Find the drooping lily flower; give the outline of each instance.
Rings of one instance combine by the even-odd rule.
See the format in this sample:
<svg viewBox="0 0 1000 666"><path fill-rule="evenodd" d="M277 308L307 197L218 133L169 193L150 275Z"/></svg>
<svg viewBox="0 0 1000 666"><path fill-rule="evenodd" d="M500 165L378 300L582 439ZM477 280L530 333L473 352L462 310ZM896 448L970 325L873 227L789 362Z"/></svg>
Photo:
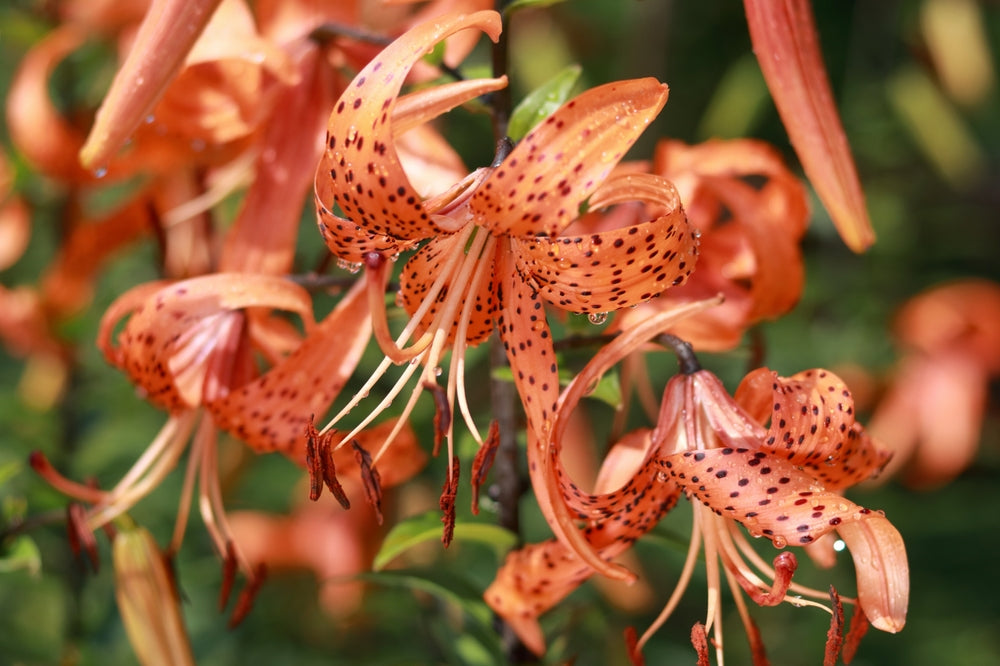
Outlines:
<svg viewBox="0 0 1000 666"><path fill-rule="evenodd" d="M856 252L862 252L875 241L863 194L848 143L836 109L819 47L816 26L809 0L744 0L752 45L781 118L804 169L845 243Z"/></svg>
<svg viewBox="0 0 1000 666"><path fill-rule="evenodd" d="M1000 375L1000 285L984 280L962 280L932 288L908 301L898 313L893 328L903 355L886 394L879 402L872 416L869 430L895 452L886 475L901 473L905 482L916 487L927 488L947 483L963 471L972 461L978 448L991 379Z"/></svg>
<svg viewBox="0 0 1000 666"><path fill-rule="evenodd" d="M655 626L637 641L637 651L678 605L704 547L709 586L706 631L713 631L721 664L721 588L723 576L732 590L757 655L764 652L737 586L759 605L790 603L821 606L828 593L796 585L790 578L797 564L794 554L783 551L770 566L750 545L740 525L755 536L767 537L777 548L811 545L828 533L837 533L855 558L860 612L877 628L894 633L904 626L908 595L908 571L902 539L883 514L863 508L844 498L841 492L879 472L888 459L855 422L851 397L841 381L826 371L810 371L785 380L764 368L748 375L732 399L715 376L699 368L691 356L682 360L682 373L671 380L665 390L656 427L650 433L637 433L629 457L617 446L606 464L616 469L617 489L600 496L588 494L563 472L556 458L557 490L570 509L565 531L574 530L579 538L532 546L511 555L484 598L510 623L528 645L539 652L544 647L536 618L592 573L583 562L597 560L603 573L609 568L607 560L650 529L683 491L693 502L695 518L689 554L677 586ZM623 332L597 354L561 394L552 437L561 446L566 416L602 373L673 322L663 313Z"/></svg>
<svg viewBox="0 0 1000 666"><path fill-rule="evenodd" d="M507 84L505 79L463 81L398 97L406 72L438 42L463 29L476 28L497 39L500 17L492 11L467 15L451 14L417 26L392 44L361 71L335 106L328 125L326 153L317 170L316 190L320 229L333 255L365 269L377 339L386 357L376 374L331 423L354 407L392 363L408 364L389 396L362 423L362 428L389 404L421 367L419 378L403 413L408 414L425 386L435 387L446 350L452 351L446 389L442 389L449 411L454 402L476 440L482 441L466 405L463 376L465 349L487 339L496 326L500 331L535 441L545 442L542 433L551 427L558 387L555 357L544 309L546 303L573 313L602 313L645 301L684 281L693 268L698 248L671 184L650 174L610 176L613 167L667 100L666 86L650 79L614 83L587 91L558 110L493 166L476 170L445 192L424 199L414 188L397 154L397 136L466 100ZM577 235L571 227L584 200L594 210L630 201L647 202L653 218L595 234ZM411 319L395 340L389 330L383 293L393 257L417 249L401 271L398 300ZM533 470L546 458L542 445L528 449ZM535 486L543 507L549 502L546 488ZM451 422L444 429L451 455Z"/></svg>

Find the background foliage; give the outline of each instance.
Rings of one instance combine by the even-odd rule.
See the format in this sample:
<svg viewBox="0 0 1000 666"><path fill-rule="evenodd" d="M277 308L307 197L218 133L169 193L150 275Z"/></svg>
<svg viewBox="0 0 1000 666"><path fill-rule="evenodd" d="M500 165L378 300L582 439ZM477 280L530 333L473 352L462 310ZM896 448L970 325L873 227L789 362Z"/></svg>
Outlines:
<svg viewBox="0 0 1000 666"><path fill-rule="evenodd" d="M887 328L897 304L934 283L967 275L1000 280L998 209L1000 202L1000 106L995 67L1000 45L1000 15L994 2L979 7L993 84L978 102L964 105L946 92L932 66L923 22L932 0L815 3L827 66L867 195L879 242L866 254L856 257L844 247L818 202L805 243L807 285L803 300L790 316L760 328L768 365L786 375L808 367L863 368L883 377L896 357ZM500 562L497 547L461 538L445 553L434 543L407 552L404 567L373 575L362 612L334 622L319 608L312 573L280 574L265 585L250 617L232 632L216 609L220 566L203 531L192 526L177 564L194 651L201 664L497 663L500 654L479 596ZM634 76L657 76L671 85L670 101L635 153L645 157L658 135L696 141L715 136L754 136L770 141L796 163L751 53L741 3L731 0L697 2L573 0L546 8L525 10L512 21L512 78L516 100L571 62L581 63L583 86ZM942 490L917 493L892 482L859 498L866 506L884 509L907 541L913 592L907 628L897 637L870 631L855 664L995 664L1000 658L1000 571L994 561L1000 546L1000 422L995 385L979 458L965 474ZM58 516L66 501L39 481L25 464L29 451L40 449L73 478L97 477L105 486L117 479L160 428L165 417L137 397L123 376L106 366L93 345L98 318L116 294L155 275L155 250L149 243L117 258L100 278L93 306L61 331L79 349L67 394L56 407L42 409L24 401L25 363L0 351L0 492L4 523ZM102 571L92 576L69 553L61 523L30 529L29 540L3 542L3 561L38 564L0 573L0 664L129 664L135 661L115 609L107 543L102 539ZM545 618L553 664L576 654L578 664L622 663L622 627L645 627L659 608L637 615L616 610L589 584ZM227 508L287 511L303 494L300 472L280 457L251 458L234 445L228 448ZM17 186L35 209L31 245L21 261L0 275L5 287L34 282L59 245L61 198L56 187L31 175L0 125L0 137L17 165ZM786 606L753 610L775 664L817 664L828 617ZM45 1L22 0L0 6L0 92L5 92L19 57L51 27ZM660 603L666 600L684 556L674 537L685 534L684 504L638 547ZM703 615L704 600L696 583L673 618L646 650L649 663L693 663L687 636L691 623ZM59 100L97 104L110 79L110 54L94 50L74 60L53 93ZM163 542L169 536L181 480L177 473L132 513ZM396 509L405 516L431 508L443 471L437 460L415 486L395 495ZM473 118L461 131L470 164L487 162L492 151L488 127ZM749 343L737 352L703 359L734 387L750 356ZM324 249L307 214L301 241L302 266L311 267ZM727 619L730 661L743 664L746 649L735 616ZM526 537L544 538L545 525L527 498L523 504ZM849 564L842 563L833 581L853 590ZM431 409L423 410L416 430L428 432ZM803 565L804 582L824 583L827 574L810 579Z"/></svg>

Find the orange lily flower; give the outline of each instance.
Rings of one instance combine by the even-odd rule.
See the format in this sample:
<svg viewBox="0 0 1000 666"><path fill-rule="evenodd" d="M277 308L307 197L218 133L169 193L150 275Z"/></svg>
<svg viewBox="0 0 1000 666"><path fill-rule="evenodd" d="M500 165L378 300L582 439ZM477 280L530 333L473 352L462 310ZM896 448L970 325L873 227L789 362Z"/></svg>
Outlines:
<svg viewBox="0 0 1000 666"><path fill-rule="evenodd" d="M909 300L898 313L894 325L895 334L904 354L889 388L872 415L869 430L894 451L894 457L887 470L889 474L902 473L904 481L912 486L926 488L945 484L953 479L971 463L977 451L991 380L1000 374L1000 285L984 280L962 280L933 288Z"/></svg>
<svg viewBox="0 0 1000 666"><path fill-rule="evenodd" d="M819 46L810 0L744 0L751 41L766 82L776 104L780 116L805 171L845 243L855 252L862 252L876 240L848 142L836 109Z"/></svg>
<svg viewBox="0 0 1000 666"><path fill-rule="evenodd" d="M909 584L905 550L898 532L880 512L873 512L843 498L840 492L879 472L888 459L855 422L851 395L837 377L823 370L811 371L785 379L763 368L748 375L732 399L715 376L699 368L690 358L682 362L682 372L667 384L654 431L633 433L628 449L618 445L607 463L617 482L602 487L603 496L582 491L554 459L557 487L569 508L563 541L532 546L511 555L484 597L536 653L545 649L536 618L592 573L586 568L614 573L608 560L650 529L683 492L693 501L695 521L688 557L674 593L657 622L636 644L637 652L675 608L690 579L703 542L710 590L706 630L713 631L721 664L721 577L735 590L738 585L758 604L816 605L829 594L792 583L795 555L782 552L771 567L756 553L738 527L741 523L752 535L767 537L777 547L806 546L835 531L852 552L856 568L860 611L877 628L894 633L905 623ZM659 314L620 335L599 352L561 394L552 439L561 443L567 416L602 373L671 322L669 317L688 313ZM742 598L734 597L757 654L764 654Z"/></svg>
<svg viewBox="0 0 1000 666"><path fill-rule="evenodd" d="M390 403L422 365L420 377L402 414L408 414L425 386L435 386L446 349L452 351L444 402L449 408L458 401L459 410L477 442L483 443L466 405L463 374L465 348L484 342L498 326L528 416L529 430L539 435L551 426L559 383L544 303L575 313L600 313L640 303L685 280L696 260L697 246L669 180L647 174L610 176L613 167L667 100L667 87L651 79L619 82L592 89L565 104L494 165L476 170L444 193L424 199L413 186L398 157L396 136L468 99L506 85L505 78L459 82L398 97L406 73L435 44L461 29L476 28L497 39L501 18L493 11L466 15L451 14L413 28L386 49L361 71L335 106L328 125L326 153L317 170L316 191L320 230L333 255L365 269L376 338L387 357L374 376L330 424L356 406L392 363L409 363L387 398L357 427L362 428ZM580 205L587 199L593 210L635 200L649 203L651 219L601 233L578 235L572 230ZM403 332L394 340L387 325L384 290L393 257L417 249L401 271L398 301L411 317ZM451 457L452 425L450 418L443 431ZM535 486L543 506L546 489Z"/></svg>

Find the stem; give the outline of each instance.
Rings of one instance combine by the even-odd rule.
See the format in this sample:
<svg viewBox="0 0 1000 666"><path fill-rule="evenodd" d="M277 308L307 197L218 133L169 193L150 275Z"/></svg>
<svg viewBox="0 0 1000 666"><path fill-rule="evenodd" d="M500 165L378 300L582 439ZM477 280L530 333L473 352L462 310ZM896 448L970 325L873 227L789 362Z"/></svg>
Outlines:
<svg viewBox="0 0 1000 666"><path fill-rule="evenodd" d="M501 33L497 42L492 49L492 61L493 77L497 78L507 74L509 62L508 45L509 21L504 9L510 0L496 0L494 4L495 9L501 14L503 24ZM508 123L511 111L510 87L508 86L492 93L490 97L490 107L492 111L492 119L494 138L498 142L507 136Z"/></svg>
<svg viewBox="0 0 1000 666"><path fill-rule="evenodd" d="M665 333L658 336L657 340L665 346L670 347L677 356L681 372L686 375L692 375L702 369L698 360L693 351L691 344L671 334Z"/></svg>

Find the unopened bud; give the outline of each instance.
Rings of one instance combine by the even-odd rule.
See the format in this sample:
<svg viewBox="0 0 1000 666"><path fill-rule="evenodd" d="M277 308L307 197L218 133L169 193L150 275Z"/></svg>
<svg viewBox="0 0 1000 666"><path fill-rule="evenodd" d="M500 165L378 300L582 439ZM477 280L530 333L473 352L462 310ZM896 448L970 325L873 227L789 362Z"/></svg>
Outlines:
<svg viewBox="0 0 1000 666"><path fill-rule="evenodd" d="M112 554L118 605L130 641L142 666L181 666L194 664L187 633L180 612L179 599L173 577L167 562L150 533L140 526L119 531L113 541Z"/></svg>

